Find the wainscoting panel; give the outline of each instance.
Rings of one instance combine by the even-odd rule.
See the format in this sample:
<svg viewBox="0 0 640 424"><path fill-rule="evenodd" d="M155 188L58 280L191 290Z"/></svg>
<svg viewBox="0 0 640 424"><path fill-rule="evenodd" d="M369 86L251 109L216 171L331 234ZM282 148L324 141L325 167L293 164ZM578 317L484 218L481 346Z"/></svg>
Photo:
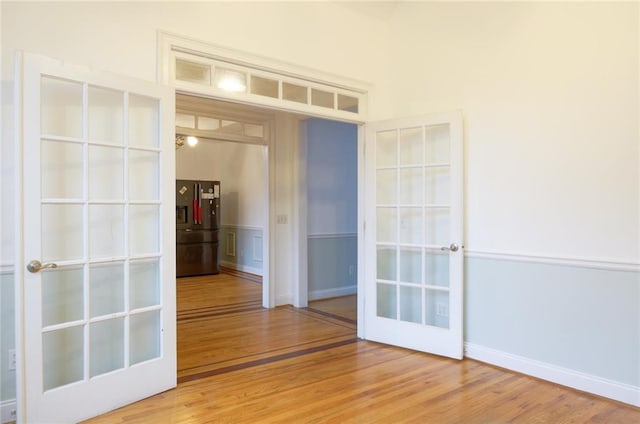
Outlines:
<svg viewBox="0 0 640 424"><path fill-rule="evenodd" d="M640 273L636 271L617 270L549 262L478 257L474 255L465 259L465 341L469 347L468 356L494 363L491 358L518 358L518 364L528 361L536 364L531 374L567 385L567 378L551 378L546 374L535 373L541 369L570 370L581 377L581 381L605 381L604 389L590 389L581 383L577 388L606 396L607 390L612 391L609 396L628 403L635 392L635 405L640 403ZM614 396L617 390L609 390L613 383L625 387L624 396ZM498 360L495 365L509 367L509 361ZM526 372L522 367L515 367L517 371Z"/></svg>
<svg viewBox="0 0 640 424"><path fill-rule="evenodd" d="M308 300L315 300L353 294L357 292L357 234L350 233L346 234L332 234L308 235Z"/></svg>
<svg viewBox="0 0 640 424"><path fill-rule="evenodd" d="M8 370L7 364L9 363L9 349L15 349L16 344L15 339L14 321L15 313L14 278L13 267L2 265L0 269L0 362L0 417L3 422L15 420L15 416L10 415L15 411L16 385L16 370Z"/></svg>
<svg viewBox="0 0 640 424"><path fill-rule="evenodd" d="M263 235L263 230L259 227L240 226L222 225L220 229L220 238L223 248L219 249L220 253L220 264L226 267L262 276L263 274L263 251L262 247Z"/></svg>

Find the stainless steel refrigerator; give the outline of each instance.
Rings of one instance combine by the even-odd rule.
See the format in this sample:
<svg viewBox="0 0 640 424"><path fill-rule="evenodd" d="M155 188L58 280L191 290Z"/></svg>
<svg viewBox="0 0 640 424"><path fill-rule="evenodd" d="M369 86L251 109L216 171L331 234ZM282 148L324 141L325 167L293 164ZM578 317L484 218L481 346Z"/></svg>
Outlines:
<svg viewBox="0 0 640 424"><path fill-rule="evenodd" d="M219 273L218 254L218 239L220 220L220 181L176 180L176 268L178 277L214 274Z"/></svg>

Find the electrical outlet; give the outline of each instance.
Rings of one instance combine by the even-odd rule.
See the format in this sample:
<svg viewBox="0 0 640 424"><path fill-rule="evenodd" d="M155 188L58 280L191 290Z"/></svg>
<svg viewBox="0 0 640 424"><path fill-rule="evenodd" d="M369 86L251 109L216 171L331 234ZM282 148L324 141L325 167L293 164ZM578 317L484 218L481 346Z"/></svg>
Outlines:
<svg viewBox="0 0 640 424"><path fill-rule="evenodd" d="M444 317L448 317L448 306L446 303L442 303L438 302L436 305L436 315L439 316Z"/></svg>
<svg viewBox="0 0 640 424"><path fill-rule="evenodd" d="M8 358L9 356L8 365L8 370L15 370L16 368L16 353L15 349L10 349L8 353L9 353Z"/></svg>
<svg viewBox="0 0 640 424"><path fill-rule="evenodd" d="M13 409L11 409L9 413L9 417L10 419L15 421L17 418L17 412L15 408Z"/></svg>
<svg viewBox="0 0 640 424"><path fill-rule="evenodd" d="M350 265L349 268L349 276L353 276L354 272L354 265Z"/></svg>
<svg viewBox="0 0 640 424"><path fill-rule="evenodd" d="M287 215L277 215L277 224L287 224L288 219Z"/></svg>

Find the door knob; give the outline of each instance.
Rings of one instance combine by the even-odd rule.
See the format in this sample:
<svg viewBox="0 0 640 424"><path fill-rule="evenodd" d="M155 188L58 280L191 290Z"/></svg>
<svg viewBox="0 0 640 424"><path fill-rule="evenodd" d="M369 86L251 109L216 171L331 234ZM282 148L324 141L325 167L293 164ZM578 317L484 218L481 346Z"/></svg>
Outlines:
<svg viewBox="0 0 640 424"><path fill-rule="evenodd" d="M37 260L33 260L28 263L26 267L28 271L32 273L36 273L42 270L42 269L53 268L57 268L57 264L55 263L47 263L43 264L39 261Z"/></svg>
<svg viewBox="0 0 640 424"><path fill-rule="evenodd" d="M459 246L455 243L451 243L450 246L446 247L446 246L441 247L441 250L444 251L448 251L455 252L459 250ZM462 247L464 247L463 245Z"/></svg>

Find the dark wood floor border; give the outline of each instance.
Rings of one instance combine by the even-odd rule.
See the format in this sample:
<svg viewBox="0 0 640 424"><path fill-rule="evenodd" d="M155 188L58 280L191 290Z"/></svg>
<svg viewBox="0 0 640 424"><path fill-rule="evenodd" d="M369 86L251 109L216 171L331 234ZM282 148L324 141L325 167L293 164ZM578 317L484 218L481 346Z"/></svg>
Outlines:
<svg viewBox="0 0 640 424"><path fill-rule="evenodd" d="M192 313L188 315L178 315L175 321L181 322L200 319L233 314L249 312L256 311L264 309L261 305L252 306L242 307L234 309L228 309L220 311L205 311L197 313Z"/></svg>
<svg viewBox="0 0 640 424"><path fill-rule="evenodd" d="M351 344L359 342L359 338L354 338L342 341L301 350L273 356L243 363L191 375L180 377L177 380L179 384L226 373L271 363L323 351Z"/></svg>
<svg viewBox="0 0 640 424"><path fill-rule="evenodd" d="M220 271L221 273L230 275L246 280L253 282L262 284L262 276L250 273L245 272L231 268L220 266Z"/></svg>
<svg viewBox="0 0 640 424"><path fill-rule="evenodd" d="M337 315L310 307L306 307L304 308L300 308L320 315L321 315L337 320L351 324L357 325L357 321L352 319Z"/></svg>

